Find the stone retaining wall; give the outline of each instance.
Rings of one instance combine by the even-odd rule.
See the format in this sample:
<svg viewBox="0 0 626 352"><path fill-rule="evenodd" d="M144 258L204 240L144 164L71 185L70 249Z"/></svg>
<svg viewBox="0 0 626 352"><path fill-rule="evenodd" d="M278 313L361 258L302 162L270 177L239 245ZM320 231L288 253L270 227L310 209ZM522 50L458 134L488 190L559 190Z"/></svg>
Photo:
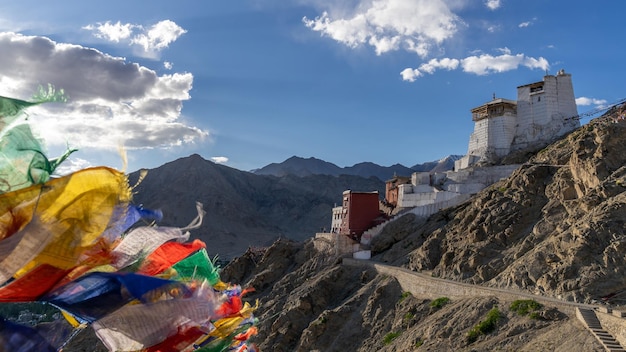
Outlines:
<svg viewBox="0 0 626 352"><path fill-rule="evenodd" d="M571 316L576 316L575 307L595 308L595 306L584 304L566 301L551 297L540 296L512 289L502 289L463 283L433 277L403 268L391 266L371 261L344 258L342 264L352 266L371 267L375 269L378 273L393 276L399 283L404 291L408 291L415 296L433 299L440 297L457 298L494 296L508 300L527 299L532 299L544 304L549 304L557 307L562 312Z"/></svg>

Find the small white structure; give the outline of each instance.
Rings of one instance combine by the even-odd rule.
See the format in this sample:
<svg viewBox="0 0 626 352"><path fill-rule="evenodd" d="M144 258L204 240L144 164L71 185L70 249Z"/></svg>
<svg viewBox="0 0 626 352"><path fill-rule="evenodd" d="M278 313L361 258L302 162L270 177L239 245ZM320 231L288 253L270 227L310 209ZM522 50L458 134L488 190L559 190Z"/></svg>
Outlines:
<svg viewBox="0 0 626 352"><path fill-rule="evenodd" d="M474 130L470 137L467 155L455 162L455 169L459 170L472 166L479 162L490 163L514 151L536 146L544 145L580 126L575 100L571 75L560 69L556 76L547 74L541 81L517 87L517 101L498 98L471 110L472 118L475 123Z"/></svg>
<svg viewBox="0 0 626 352"><path fill-rule="evenodd" d="M459 204L488 186L511 175L510 174L520 166L516 164L487 167L472 167L457 171L450 171L439 173L420 172L412 174L412 183L399 185L398 206L405 208L415 208L410 211L419 216L429 216L442 209Z"/></svg>
<svg viewBox="0 0 626 352"><path fill-rule="evenodd" d="M332 208L332 214L331 229L330 233L338 234L340 230L342 222L342 216L343 206L337 206Z"/></svg>

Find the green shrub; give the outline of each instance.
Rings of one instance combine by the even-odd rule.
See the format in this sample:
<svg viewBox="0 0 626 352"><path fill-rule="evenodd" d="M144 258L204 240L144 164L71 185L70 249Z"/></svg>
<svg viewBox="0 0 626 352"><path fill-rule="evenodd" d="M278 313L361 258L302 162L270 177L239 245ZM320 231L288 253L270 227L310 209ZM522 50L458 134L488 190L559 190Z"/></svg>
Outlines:
<svg viewBox="0 0 626 352"><path fill-rule="evenodd" d="M383 341L384 345L388 345L389 344L401 334L401 332L389 332L389 333L385 335Z"/></svg>
<svg viewBox="0 0 626 352"><path fill-rule="evenodd" d="M487 314L487 318L476 325L469 331L467 335L467 339L468 343L473 343L481 335L485 335L495 330L497 323L501 316L501 315L497 307L493 307Z"/></svg>
<svg viewBox="0 0 626 352"><path fill-rule="evenodd" d="M424 341L420 339L418 339L415 344L415 348L418 348L423 345Z"/></svg>
<svg viewBox="0 0 626 352"><path fill-rule="evenodd" d="M443 306L450 302L450 299L447 297L440 297L430 302L429 306L438 309L442 308Z"/></svg>
<svg viewBox="0 0 626 352"><path fill-rule="evenodd" d="M517 300L513 302L510 306L510 310L516 312L518 315L523 316L527 315L531 312L533 312L542 308L541 304L533 300Z"/></svg>
<svg viewBox="0 0 626 352"><path fill-rule="evenodd" d="M406 291L404 292L403 292L399 301L400 302L401 302L408 297L411 296L411 293L407 291Z"/></svg>
<svg viewBox="0 0 626 352"><path fill-rule="evenodd" d="M413 319L414 315L412 312L407 312L404 316L404 321L409 321L409 320Z"/></svg>

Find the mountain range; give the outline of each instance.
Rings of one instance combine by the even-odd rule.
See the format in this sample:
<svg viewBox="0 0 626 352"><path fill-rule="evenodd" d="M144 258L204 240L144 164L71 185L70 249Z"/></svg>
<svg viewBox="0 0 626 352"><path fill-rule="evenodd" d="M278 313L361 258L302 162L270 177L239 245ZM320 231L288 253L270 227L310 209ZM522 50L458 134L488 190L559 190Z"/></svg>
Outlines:
<svg viewBox="0 0 626 352"><path fill-rule="evenodd" d="M301 176L320 175L330 175L334 176L345 175L353 175L367 178L373 176L385 181L391 178L395 175L402 176L409 176L415 172L440 172L453 169L455 161L463 157L459 155L449 155L439 160L418 164L408 167L400 164L396 164L389 166L383 166L370 162L363 162L347 167L340 167L332 163L317 159L313 157L305 158L293 156L280 163L272 163L259 169L252 170L253 173L259 175L272 175L280 177L287 175Z"/></svg>

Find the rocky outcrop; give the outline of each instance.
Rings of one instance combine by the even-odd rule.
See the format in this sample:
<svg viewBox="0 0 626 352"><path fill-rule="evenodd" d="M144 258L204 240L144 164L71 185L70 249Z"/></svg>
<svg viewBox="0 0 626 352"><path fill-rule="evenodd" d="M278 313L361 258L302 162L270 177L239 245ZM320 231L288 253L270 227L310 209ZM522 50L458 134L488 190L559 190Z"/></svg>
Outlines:
<svg viewBox="0 0 626 352"><path fill-rule="evenodd" d="M499 287L513 287L525 289L531 292L582 302L593 302L626 289L626 279L623 275L626 259L623 255L626 244L624 225L626 218L626 155L623 142L626 138L626 123L613 123L606 117L595 121L542 150L507 179L491 186L466 203L456 208L445 211L443 215L451 219L446 225L429 234L423 244L410 253L408 267L414 270L432 270L435 276Z"/></svg>

